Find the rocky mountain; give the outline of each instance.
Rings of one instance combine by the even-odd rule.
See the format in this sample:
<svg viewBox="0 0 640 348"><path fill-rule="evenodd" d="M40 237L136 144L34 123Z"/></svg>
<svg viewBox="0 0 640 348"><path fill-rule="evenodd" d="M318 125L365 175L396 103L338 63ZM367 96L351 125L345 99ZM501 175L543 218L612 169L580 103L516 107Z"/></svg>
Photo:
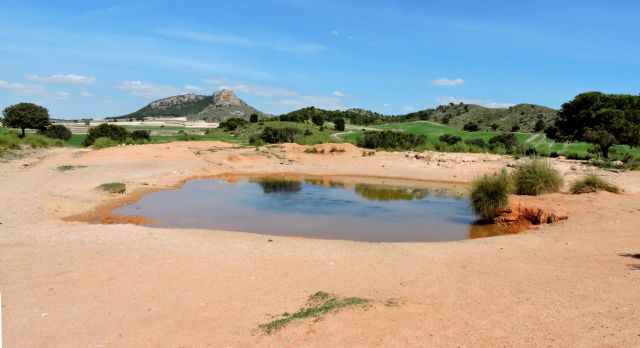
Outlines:
<svg viewBox="0 0 640 348"><path fill-rule="evenodd" d="M233 91L229 90L220 90L209 96L193 94L179 95L158 100L151 103L139 110L133 113L114 118L126 118L139 119L147 117L186 117L190 120L205 120L211 122L220 122L232 117L244 118L248 120L252 113L262 114L261 112L250 106L235 95Z"/></svg>

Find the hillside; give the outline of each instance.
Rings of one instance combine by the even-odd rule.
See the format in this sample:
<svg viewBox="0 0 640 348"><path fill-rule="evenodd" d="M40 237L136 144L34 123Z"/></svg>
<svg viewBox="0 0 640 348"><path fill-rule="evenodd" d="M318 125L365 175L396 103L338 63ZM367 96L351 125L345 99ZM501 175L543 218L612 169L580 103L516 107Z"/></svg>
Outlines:
<svg viewBox="0 0 640 348"><path fill-rule="evenodd" d="M512 131L514 126L519 126L518 130L527 132L540 131L550 125L552 125L557 118L557 110L542 106L530 104L520 104L507 108L488 108L476 105L468 104L451 104L440 106L431 112L429 118L431 121L449 125L455 128L462 129L465 124L472 122L478 125L481 130L489 130ZM539 120L543 120L539 125L542 129L536 129L536 124Z"/></svg>
<svg viewBox="0 0 640 348"><path fill-rule="evenodd" d="M252 113L263 114L235 96L232 90L220 90L210 96L190 94L175 96L155 101L149 104L136 112L113 118L128 118L139 119L147 117L187 117L188 120L205 120L209 122L220 122L232 117L236 117L248 119Z"/></svg>

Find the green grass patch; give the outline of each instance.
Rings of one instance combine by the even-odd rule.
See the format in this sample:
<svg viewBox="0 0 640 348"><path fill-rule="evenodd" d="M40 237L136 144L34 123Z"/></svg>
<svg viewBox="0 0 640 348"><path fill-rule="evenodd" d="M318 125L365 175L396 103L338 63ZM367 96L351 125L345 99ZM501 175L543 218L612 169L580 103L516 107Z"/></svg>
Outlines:
<svg viewBox="0 0 640 348"><path fill-rule="evenodd" d="M614 193L619 193L621 192L620 188L606 181L597 175L595 174L590 174L585 177L575 182L571 185L570 192L573 194L579 194L596 192L602 190Z"/></svg>
<svg viewBox="0 0 640 348"><path fill-rule="evenodd" d="M126 190L126 184L119 182L115 182L111 183L106 183L99 186L98 187L100 190L112 193L124 193Z"/></svg>
<svg viewBox="0 0 640 348"><path fill-rule="evenodd" d="M314 318L318 320L328 313L342 309L347 307L363 305L369 303L369 299L355 297L341 298L329 293L320 291L310 296L305 306L301 308L295 313L283 313L282 318L263 324L258 327L266 333L270 334L279 330L295 320L301 320L309 318Z"/></svg>
<svg viewBox="0 0 640 348"><path fill-rule="evenodd" d="M63 172L85 168L88 166L82 165L63 165L58 167L57 166L57 170Z"/></svg>
<svg viewBox="0 0 640 348"><path fill-rule="evenodd" d="M521 195L537 195L556 192L560 190L563 184L563 179L561 175L557 170L553 168L549 162L538 159L534 159L518 166L513 174L513 178L516 194Z"/></svg>
<svg viewBox="0 0 640 348"><path fill-rule="evenodd" d="M503 170L501 174L497 175L492 175L486 174L481 177L474 180L471 185L470 192L470 198L471 206L476 214L480 215L485 220L494 220L508 204L508 196L512 188L511 178L507 172Z"/></svg>

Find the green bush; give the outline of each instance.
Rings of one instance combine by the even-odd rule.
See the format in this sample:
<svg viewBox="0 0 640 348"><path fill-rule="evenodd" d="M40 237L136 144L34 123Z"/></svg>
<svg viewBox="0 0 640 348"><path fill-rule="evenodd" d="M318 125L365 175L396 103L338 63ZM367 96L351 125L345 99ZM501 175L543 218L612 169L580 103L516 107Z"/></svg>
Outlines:
<svg viewBox="0 0 640 348"><path fill-rule="evenodd" d="M464 131L475 132L479 131L479 125L473 122L467 122L463 127L463 129Z"/></svg>
<svg viewBox="0 0 640 348"><path fill-rule="evenodd" d="M450 145L453 145L463 140L462 139L462 138L458 136L448 134L444 134L439 137L439 139L440 141L446 143Z"/></svg>
<svg viewBox="0 0 640 348"><path fill-rule="evenodd" d="M108 192L113 193L124 193L126 190L126 186L124 183L116 182L112 182L114 183L109 183L103 184L98 187L98 189Z"/></svg>
<svg viewBox="0 0 640 348"><path fill-rule="evenodd" d="M487 147L487 143L481 138L477 138L473 139L468 139L464 141L467 145L476 146L482 148L483 148Z"/></svg>
<svg viewBox="0 0 640 348"><path fill-rule="evenodd" d="M103 123L96 127L90 128L86 137L84 141L84 146L91 146L98 138L107 137L111 139L117 143L124 143L129 136L129 133L124 127L111 124Z"/></svg>
<svg viewBox="0 0 640 348"><path fill-rule="evenodd" d="M558 192L562 186L563 180L559 172L551 166L548 162L536 159L535 159L518 166L513 174L513 178L515 187L515 192L520 195L538 195L548 193Z"/></svg>
<svg viewBox="0 0 640 348"><path fill-rule="evenodd" d="M511 181L509 176L504 169L500 175L485 175L473 181L471 185L470 194L471 205L475 213L479 215L484 219L491 220L499 216L500 212L508 205L508 196L511 190Z"/></svg>
<svg viewBox="0 0 640 348"><path fill-rule="evenodd" d="M60 147L65 146L65 142L60 139L54 139L38 134L28 134L22 139L22 143L29 146L33 148L41 148L56 147Z"/></svg>
<svg viewBox="0 0 640 348"><path fill-rule="evenodd" d="M571 185L570 192L573 194L578 194L596 192L596 191L603 190L614 193L619 193L622 191L618 187L606 181L600 177L595 174L589 174L584 178L575 182Z"/></svg>
<svg viewBox="0 0 640 348"><path fill-rule="evenodd" d="M219 128L229 131L231 131L235 130L239 127L241 127L247 125L248 123L245 119L239 118L229 118L229 119L219 124Z"/></svg>
<svg viewBox="0 0 640 348"><path fill-rule="evenodd" d="M119 145L119 142L112 139L108 137L101 137L94 140L92 146L95 149L99 149L116 146Z"/></svg>
<svg viewBox="0 0 640 348"><path fill-rule="evenodd" d="M507 153L511 153L517 145L517 140L516 136L512 133L506 133L498 135L493 137L488 141L494 151L497 146L502 145Z"/></svg>
<svg viewBox="0 0 640 348"><path fill-rule="evenodd" d="M406 150L425 145L428 137L421 135L417 135L409 133L402 133L389 130L369 132L365 131L364 135L357 140L357 146L364 148L377 149L377 148L394 149L402 149Z"/></svg>
<svg viewBox="0 0 640 348"><path fill-rule="evenodd" d="M38 133L50 138L59 139L67 141L72 137L72 133L69 128L63 125L59 124L55 124L50 126L45 129L37 131Z"/></svg>
<svg viewBox="0 0 640 348"><path fill-rule="evenodd" d="M131 132L130 137L133 141L146 140L147 142L151 141L151 137L150 132L149 130L135 130Z"/></svg>
<svg viewBox="0 0 640 348"><path fill-rule="evenodd" d="M296 142L300 139L302 135L302 131L296 128L287 127L279 128L265 127L260 137L265 143L284 143L286 142L291 143Z"/></svg>
<svg viewBox="0 0 640 348"><path fill-rule="evenodd" d="M345 121L343 118L339 118L334 121L335 126L335 130L340 131L344 131L345 129Z"/></svg>
<svg viewBox="0 0 640 348"><path fill-rule="evenodd" d="M15 132L7 132L9 133L4 133L0 134L0 149L19 149L20 147L21 142L19 136L19 134Z"/></svg>

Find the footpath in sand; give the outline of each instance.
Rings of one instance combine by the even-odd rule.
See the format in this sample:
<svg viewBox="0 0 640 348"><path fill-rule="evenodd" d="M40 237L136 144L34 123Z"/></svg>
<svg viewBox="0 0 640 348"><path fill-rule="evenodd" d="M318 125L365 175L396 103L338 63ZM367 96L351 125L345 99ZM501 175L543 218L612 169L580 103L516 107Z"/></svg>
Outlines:
<svg viewBox="0 0 640 348"><path fill-rule="evenodd" d="M118 147L100 150L54 149L35 152L27 157L0 164L0 291L2 295L3 344L7 347L94 347L399 346L467 346L640 347L640 246L640 173L597 172L626 191L621 195L601 193L578 195L557 194L522 198L524 202L567 213L569 220L536 227L517 235L439 243L371 243L280 237L221 231L160 229L131 225L101 225L62 221L66 217L87 212L120 197L95 190L99 184L117 181L127 183L128 194L173 187L190 178L227 173L298 173L322 175L358 175L443 181L464 185L480 174L498 172L514 159L486 154L425 154L380 152L364 158L360 149L344 144L325 144L326 154L304 154L305 147L289 144L257 150L215 142L180 142L168 144ZM373 300L369 306L344 309L318 320L297 321L268 336L257 327L285 312L296 312L311 294L321 290L346 297L355 296ZM568 183L593 170L576 162L553 160L553 165L562 172ZM56 168L63 165L79 165L87 167L63 172ZM345 152L328 153L331 147L345 148Z"/></svg>

